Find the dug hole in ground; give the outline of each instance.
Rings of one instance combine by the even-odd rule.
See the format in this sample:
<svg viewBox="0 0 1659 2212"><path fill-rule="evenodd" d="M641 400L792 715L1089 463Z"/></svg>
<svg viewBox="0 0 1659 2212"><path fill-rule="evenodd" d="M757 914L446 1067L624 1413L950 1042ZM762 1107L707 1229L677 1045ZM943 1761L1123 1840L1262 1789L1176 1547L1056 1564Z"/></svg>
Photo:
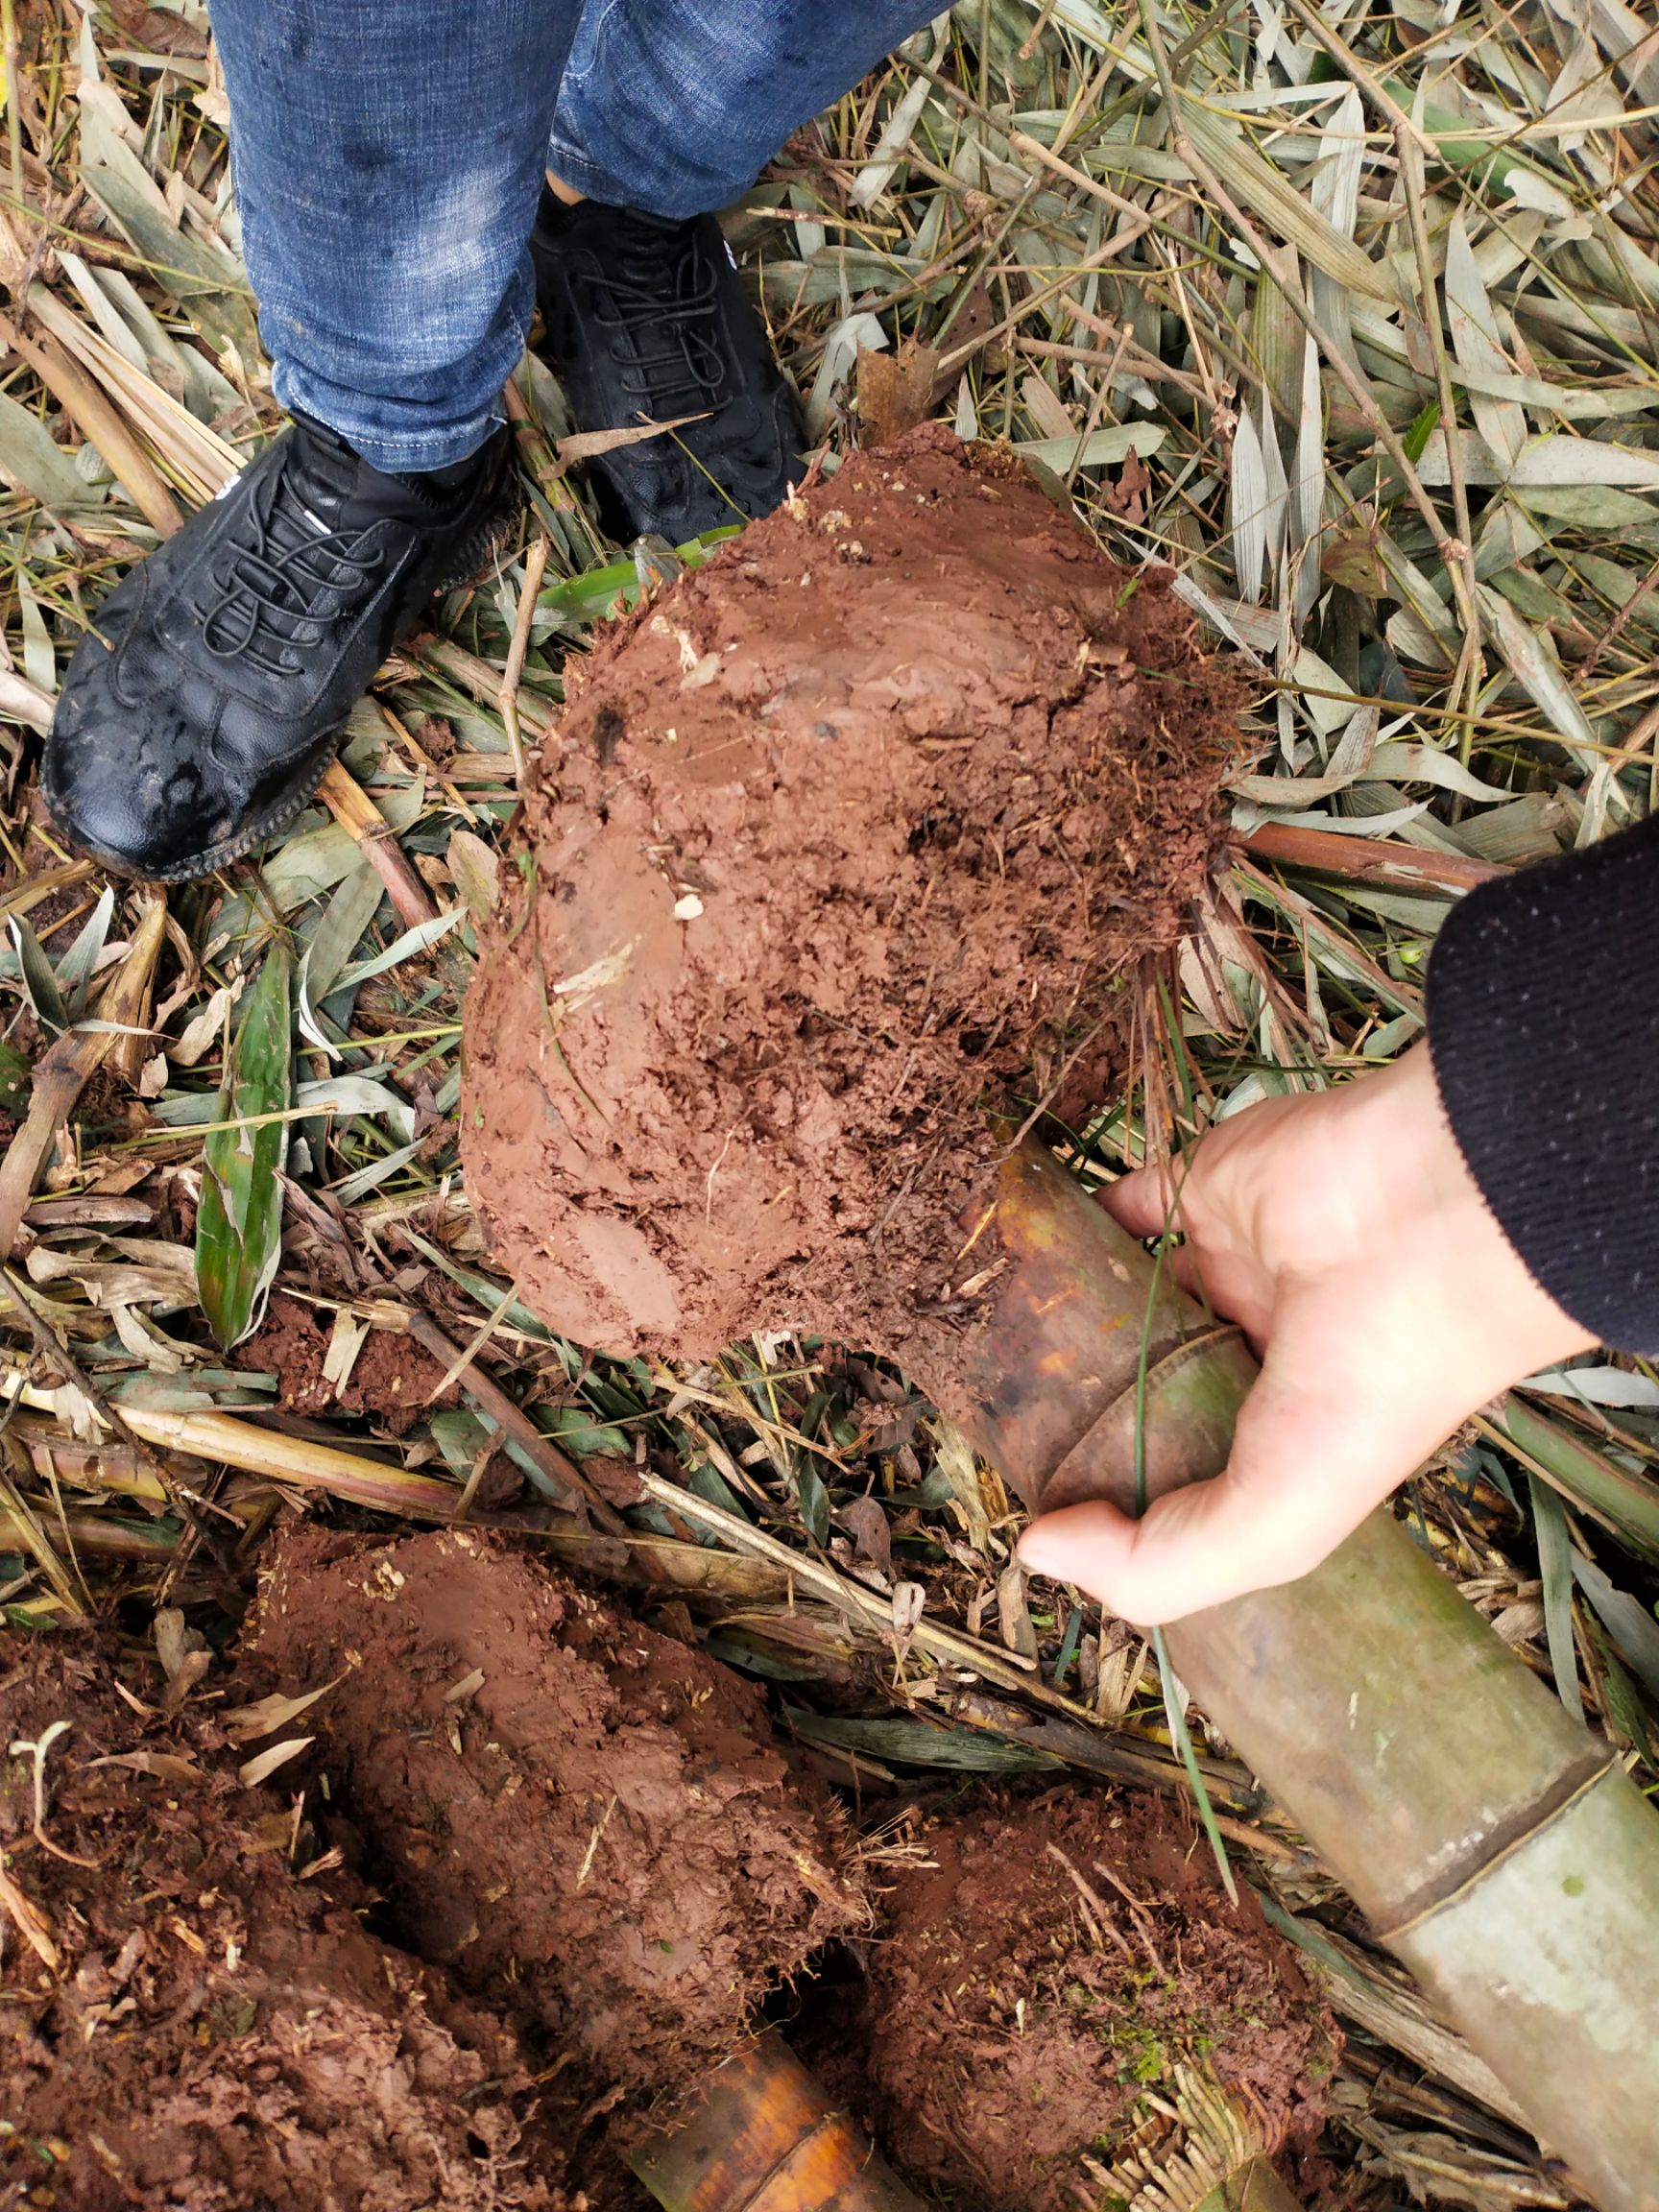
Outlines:
<svg viewBox="0 0 1659 2212"><path fill-rule="evenodd" d="M1105 2203L1172 2132L1184 2084L1214 2084L1247 2142L1281 2153L1308 2195L1337 2032L1247 1890L1230 1906L1194 1823L1178 1808L1072 1784L938 1789L863 1802L776 1729L762 1691L678 1638L543 1563L531 1537L466 1527L398 1540L288 1525L264 1545L258 1591L233 1651L162 1674L147 1648L63 1637L32 1647L0 1687L7 1739L45 1747L6 1767L7 1941L30 2001L7 2007L0 2073L12 2201L39 2206L611 2206L645 2201L622 2155L673 2120L722 2057L773 2018L915 2187L990 2212ZM1134 1050L1132 969L1173 945L1216 854L1231 690L1159 582L1113 567L1021 473L932 431L848 466L609 636L584 670L527 798L507 901L469 1009L468 1187L523 1299L575 1342L701 1358L755 1327L797 1327L895 1358L962 1411L960 1343L999 1272L986 1199L1010 1121L1088 1106Z"/></svg>

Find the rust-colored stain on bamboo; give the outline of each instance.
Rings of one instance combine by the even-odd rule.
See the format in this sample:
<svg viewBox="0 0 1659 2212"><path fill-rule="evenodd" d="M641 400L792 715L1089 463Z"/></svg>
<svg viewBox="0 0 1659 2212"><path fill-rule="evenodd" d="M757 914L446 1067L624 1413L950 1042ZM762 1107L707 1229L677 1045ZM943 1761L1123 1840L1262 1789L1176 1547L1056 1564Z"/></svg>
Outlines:
<svg viewBox="0 0 1659 2212"><path fill-rule="evenodd" d="M866 2137L845 2114L828 2106L822 2090L774 2032L734 2055L712 2076L686 2118L632 2152L629 2164L668 2212L923 2212L921 2201L888 2169Z"/></svg>

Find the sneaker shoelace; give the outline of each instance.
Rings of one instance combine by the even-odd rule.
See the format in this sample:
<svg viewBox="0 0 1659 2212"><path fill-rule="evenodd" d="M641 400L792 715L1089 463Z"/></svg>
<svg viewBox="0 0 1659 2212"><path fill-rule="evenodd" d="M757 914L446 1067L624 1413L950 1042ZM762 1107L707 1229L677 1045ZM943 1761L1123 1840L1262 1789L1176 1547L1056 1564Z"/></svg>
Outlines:
<svg viewBox="0 0 1659 2212"><path fill-rule="evenodd" d="M600 285L593 312L596 323L615 333L614 356L622 367L623 389L641 402L641 412L658 419L703 412L723 403L729 369L721 344L717 273L703 250L694 227L658 225L635 218L621 224L623 248Z"/></svg>
<svg viewBox="0 0 1659 2212"><path fill-rule="evenodd" d="M360 551L367 530L335 528L319 516L301 493L297 451L260 486L236 525L210 574L208 595L199 603L202 643L217 660L243 661L271 676L297 674L303 666L298 648L315 646L323 633L318 614L324 601L360 589L385 559L383 551Z"/></svg>

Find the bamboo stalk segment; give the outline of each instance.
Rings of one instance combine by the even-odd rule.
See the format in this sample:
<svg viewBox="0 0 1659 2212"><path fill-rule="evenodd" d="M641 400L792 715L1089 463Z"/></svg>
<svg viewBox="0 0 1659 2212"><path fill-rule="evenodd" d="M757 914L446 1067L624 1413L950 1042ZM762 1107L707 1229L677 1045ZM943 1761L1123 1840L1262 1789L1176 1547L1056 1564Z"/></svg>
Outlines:
<svg viewBox="0 0 1659 2212"><path fill-rule="evenodd" d="M1605 2212L1659 2212L1659 1815L1386 1513L1375 1514L1311 1575L1194 1615L1166 1631L1180 1677L1349 1887L1380 1934L1427 1984L1553 2152L1564 2154ZM1012 1154L1003 1170L997 1221L1010 1261L995 1311L974 1343L979 1446L1033 1508L1094 1495L1135 1509L1138 1416L1143 1411L1144 1495L1216 1475L1226 1463L1230 1419L1252 1371L1241 1344L1154 1278L1153 1262L1040 1147Z"/></svg>
<svg viewBox="0 0 1659 2212"><path fill-rule="evenodd" d="M922 2201L895 2176L847 2116L832 2108L819 2086L774 2030L733 2056L710 2077L686 2118L636 2149L627 2161L667 2212L923 2212Z"/></svg>
<svg viewBox="0 0 1659 2212"><path fill-rule="evenodd" d="M136 1437L164 1451L230 1467L301 1489L314 1488L367 1508L435 1522L452 1521L461 1493L452 1482L381 1463L366 1455L258 1425L217 1410L165 1411L134 1405L120 1407L125 1425ZM23 1367L0 1368L0 1404L10 1399L42 1411L56 1411L56 1393L28 1382Z"/></svg>
<svg viewBox="0 0 1659 2212"><path fill-rule="evenodd" d="M73 1552L142 1564L169 1560L177 1549L178 1539L174 1532L138 1522L76 1511L68 1513L60 1521L41 1510L47 1526ZM0 1551L17 1551L28 1548L29 1534L23 1515L0 1504Z"/></svg>

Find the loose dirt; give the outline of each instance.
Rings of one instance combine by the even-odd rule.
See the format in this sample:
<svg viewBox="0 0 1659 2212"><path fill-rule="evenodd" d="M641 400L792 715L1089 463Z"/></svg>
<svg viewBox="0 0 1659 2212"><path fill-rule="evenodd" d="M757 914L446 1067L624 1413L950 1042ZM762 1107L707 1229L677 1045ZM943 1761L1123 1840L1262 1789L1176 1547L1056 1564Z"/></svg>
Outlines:
<svg viewBox="0 0 1659 2212"><path fill-rule="evenodd" d="M247 1642L260 1671L289 1695L335 1684L304 1717L319 1766L385 1893L396 1936L512 2023L575 2115L661 2108L742 2038L757 2002L831 1936L860 1925L865 1910L849 1872L851 1831L828 1793L790 1770L773 1740L762 1695L700 1652L637 1623L608 1601L484 1535L453 1530L369 1548L359 1540L301 1531L271 1553Z"/></svg>
<svg viewBox="0 0 1659 2212"><path fill-rule="evenodd" d="M989 2212L1066 2212L1101 2199L1101 2178L1148 2121L1161 2132L1153 2096L1168 2107L1183 2067L1203 2069L1234 2098L1260 2147L1312 2146L1340 2048L1340 2032L1246 1887L1236 1911L1224 1894L1206 1842L1160 1801L1070 1789L948 1816L922 1834L928 1864L893 1869L863 1987L806 2048L913 2180Z"/></svg>
<svg viewBox="0 0 1659 2212"><path fill-rule="evenodd" d="M1196 650L1189 617L1156 575L1118 569L1005 458L971 457L937 424L844 468L609 634L569 680L571 702L528 793L503 907L469 1000L462 1146L469 1190L521 1296L562 1333L589 1347L707 1356L757 1325L800 1325L901 1357L948 1398L953 1343L996 1273L995 1232L974 1242L995 1148L985 1110L1085 1106L1123 1053L1135 972L1173 947L1221 841L1217 791L1231 747L1232 683Z"/></svg>
<svg viewBox="0 0 1659 2212"><path fill-rule="evenodd" d="M1202 1846L1160 1805L1079 1791L979 1803L923 1831L929 1864L893 1870L875 1934L851 1825L821 1785L785 1761L756 1688L498 1539L461 1529L382 1543L302 1528L275 1539L237 1658L214 1661L177 1715L147 1647L62 1633L11 1646L1 1700L0 1823L0 2204L106 2212L136 2202L202 2212L280 2203L299 2212L622 2212L644 2201L617 2157L750 2032L761 2003L842 1936L870 1965L813 2060L915 2180L991 2212L1060 2212L1191 2061L1237 2093L1263 2143L1311 2135L1337 2046L1334 2027L1253 1907L1228 1909ZM292 1747L265 1780L240 1777L263 1747ZM38 1834L32 1744L65 1721L44 1749Z"/></svg>
<svg viewBox="0 0 1659 2212"><path fill-rule="evenodd" d="M332 1331L301 1300L279 1294L272 1299L264 1324L236 1353L237 1363L246 1370L275 1374L277 1386L276 1403L281 1410L306 1415L344 1411L375 1415L390 1433L400 1434L434 1406L446 1407L459 1403L459 1388L452 1383L435 1397L445 1370L405 1334L373 1328L364 1335L349 1373L338 1386L324 1374Z"/></svg>
<svg viewBox="0 0 1659 2212"><path fill-rule="evenodd" d="M510 2032L362 1924L373 1895L339 1866L300 1882L289 1869L298 1820L237 1784L238 1756L202 1709L169 1721L156 1708L160 1672L63 1634L9 1643L0 1693L0 1744L32 1742L67 1720L44 1757L46 1822L36 1839L33 1760L14 1754L0 1764L0 1838L14 1900L0 1916L0 2203L67 2212L124 2212L136 2203L180 2212L234 2212L281 2204L287 2212L557 2211L558 2145L529 2143L539 2098ZM23 1936L19 1909L56 1958L56 1970Z"/></svg>

